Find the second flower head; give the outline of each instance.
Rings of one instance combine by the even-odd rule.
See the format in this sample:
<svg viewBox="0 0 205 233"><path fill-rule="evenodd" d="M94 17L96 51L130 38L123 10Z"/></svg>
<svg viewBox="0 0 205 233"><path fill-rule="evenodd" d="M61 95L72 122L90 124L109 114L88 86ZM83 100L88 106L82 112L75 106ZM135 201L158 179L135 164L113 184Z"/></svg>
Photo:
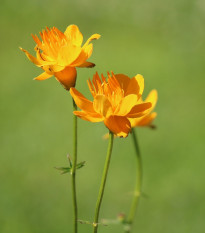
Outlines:
<svg viewBox="0 0 205 233"><path fill-rule="evenodd" d="M147 102L143 102L141 97L144 89L144 80L143 76L139 74L132 78L130 78L123 74L117 74L115 75L112 71L111 76L108 72L108 78L106 79L103 74L99 77L98 73L95 74L92 81L88 80L88 85L91 93L93 97L93 101L91 101L86 98L78 91L74 88L71 88L70 92L76 104L82 111L74 111L74 114L81 118L81 119L93 122L99 122L103 121L106 127L117 136L122 137L126 137L131 130L131 125L130 118L137 118L142 116L146 114L148 110L152 107L151 101Z"/></svg>

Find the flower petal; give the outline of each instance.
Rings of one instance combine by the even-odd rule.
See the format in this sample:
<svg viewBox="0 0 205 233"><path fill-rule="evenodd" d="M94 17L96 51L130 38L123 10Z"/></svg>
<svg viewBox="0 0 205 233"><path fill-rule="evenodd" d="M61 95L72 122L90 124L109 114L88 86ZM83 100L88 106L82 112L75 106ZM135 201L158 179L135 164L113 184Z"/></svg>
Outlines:
<svg viewBox="0 0 205 233"><path fill-rule="evenodd" d="M144 117L143 118L140 122L139 125L142 126L146 126L151 125L151 124L155 118L156 118L157 114L156 112L152 112L154 113L149 114Z"/></svg>
<svg viewBox="0 0 205 233"><path fill-rule="evenodd" d="M54 75L50 74L49 74L45 72L43 73L33 79L35 80L39 80L39 81L48 79L52 77Z"/></svg>
<svg viewBox="0 0 205 233"><path fill-rule="evenodd" d="M138 101L138 96L133 94L131 94L129 95L124 97L115 112L116 115L122 116L126 116L137 103Z"/></svg>
<svg viewBox="0 0 205 233"><path fill-rule="evenodd" d="M59 72L65 69L66 67L65 66L53 65L45 65L40 67L47 73L51 75L54 75L54 73Z"/></svg>
<svg viewBox="0 0 205 233"><path fill-rule="evenodd" d="M25 50L22 48L19 49L24 52L30 61L35 64L35 65L41 67L39 66L45 65L49 65L54 63L52 62L51 62L40 60L33 56L26 50Z"/></svg>
<svg viewBox="0 0 205 233"><path fill-rule="evenodd" d="M91 44L87 45L87 46L82 48L82 50L85 54L87 58L86 60L91 56L93 49L93 44Z"/></svg>
<svg viewBox="0 0 205 233"><path fill-rule="evenodd" d="M78 66L79 67L84 67L91 68L95 67L95 64L91 62L85 62Z"/></svg>
<svg viewBox="0 0 205 233"><path fill-rule="evenodd" d="M78 58L82 50L81 47L75 46L71 44L67 44L66 46L61 47L59 51L57 60L57 64L61 66L71 66L69 65Z"/></svg>
<svg viewBox="0 0 205 233"><path fill-rule="evenodd" d="M138 95L138 98L140 98L143 92L144 88L144 79L142 75L139 74L137 75L131 79L130 80L129 85L128 83L127 89L125 93L125 96L130 94L134 94Z"/></svg>
<svg viewBox="0 0 205 233"><path fill-rule="evenodd" d="M124 91L125 93L126 91L130 81L130 78L127 76L123 74L115 74L115 76L119 83L121 87Z"/></svg>
<svg viewBox="0 0 205 233"><path fill-rule="evenodd" d="M153 90L150 92L145 100L145 102L151 102L152 104L152 106L149 110L150 113L155 107L157 102L158 97L158 93L157 90L153 89L155 90Z"/></svg>
<svg viewBox="0 0 205 233"><path fill-rule="evenodd" d="M95 40L100 38L100 35L98 34L93 34L86 42L82 48L82 50L79 56L71 65L72 66L76 66L81 67L81 65L85 63L87 59L91 56L93 49L93 44L88 44L93 40Z"/></svg>
<svg viewBox="0 0 205 233"><path fill-rule="evenodd" d="M76 79L77 75L76 69L73 67L66 67L65 69L59 72L55 72L54 74L57 80L64 86L66 90L69 90L70 88L75 86Z"/></svg>
<svg viewBox="0 0 205 233"><path fill-rule="evenodd" d="M131 129L131 125L129 120L125 117L119 116L110 116L110 117L105 119L104 122L107 128L116 135L120 137L127 137Z"/></svg>
<svg viewBox="0 0 205 233"><path fill-rule="evenodd" d="M69 25L64 33L68 39L69 41L70 39L72 44L80 47L82 44L83 40L83 36L78 27L79 26L74 25L70 25L70 27Z"/></svg>
<svg viewBox="0 0 205 233"><path fill-rule="evenodd" d="M86 120L92 122L99 122L104 120L104 116L103 118L100 114L96 113L92 113L94 114L82 111L74 111L73 113L80 118L84 120Z"/></svg>
<svg viewBox="0 0 205 233"><path fill-rule="evenodd" d="M129 119L131 123L132 128L133 127L140 126L147 126L151 125L151 124L155 118L156 118L157 114L158 113L154 112L153 113L145 115L145 116L137 118L131 118Z"/></svg>
<svg viewBox="0 0 205 233"><path fill-rule="evenodd" d="M91 56L93 49L93 44L90 44L88 45L84 48L82 48L81 52L75 61L72 62L71 66L79 67L86 62L87 59Z"/></svg>
<svg viewBox="0 0 205 233"><path fill-rule="evenodd" d="M127 115L128 118L133 118L142 116L147 113L145 111L153 106L152 105L150 102L146 102L144 103L143 103L135 105Z"/></svg>
<svg viewBox="0 0 205 233"><path fill-rule="evenodd" d="M92 113L92 114L96 114L96 113L93 107L93 103L90 101L78 91L74 88L71 88L70 91L70 93L74 100L77 106L81 109L89 114Z"/></svg>
<svg viewBox="0 0 205 233"><path fill-rule="evenodd" d="M97 34L93 34L86 42L83 47L86 47L91 41L99 39L101 36L102 35Z"/></svg>
<svg viewBox="0 0 205 233"><path fill-rule="evenodd" d="M108 117L113 113L112 111L112 107L110 102L106 96L102 95L96 95L93 102L93 107L96 112L107 118Z"/></svg>

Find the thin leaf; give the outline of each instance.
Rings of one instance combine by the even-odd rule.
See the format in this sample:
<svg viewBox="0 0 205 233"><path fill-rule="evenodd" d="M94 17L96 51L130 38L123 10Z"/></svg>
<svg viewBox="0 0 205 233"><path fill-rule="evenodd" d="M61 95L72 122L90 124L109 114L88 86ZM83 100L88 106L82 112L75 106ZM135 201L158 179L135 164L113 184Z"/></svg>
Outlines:
<svg viewBox="0 0 205 233"><path fill-rule="evenodd" d="M61 174L69 173L70 172L72 168L70 167L56 167L54 168L61 171Z"/></svg>
<svg viewBox="0 0 205 233"><path fill-rule="evenodd" d="M76 165L76 169L80 169L81 168L85 165L85 161L81 162Z"/></svg>

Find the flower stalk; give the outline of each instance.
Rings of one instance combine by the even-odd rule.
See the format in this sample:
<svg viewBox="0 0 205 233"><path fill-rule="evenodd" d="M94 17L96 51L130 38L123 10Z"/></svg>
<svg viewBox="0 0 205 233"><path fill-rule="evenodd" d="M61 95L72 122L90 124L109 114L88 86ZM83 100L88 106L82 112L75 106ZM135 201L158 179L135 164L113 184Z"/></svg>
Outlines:
<svg viewBox="0 0 205 233"><path fill-rule="evenodd" d="M73 117L73 155L72 168L71 172L72 178L72 196L73 202L74 214L73 223L74 233L77 233L77 224L78 212L77 203L76 186L76 174L77 156L77 118L74 114ZM77 107L74 100L72 98L73 102L73 110L76 111L77 109Z"/></svg>
<svg viewBox="0 0 205 233"><path fill-rule="evenodd" d="M114 136L112 132L109 132L109 142L108 146L107 155L104 167L103 175L102 176L101 185L99 191L98 197L96 205L95 213L93 225L93 233L97 233L98 227L98 222L100 210L101 205L103 197L106 181L108 173L108 172L111 156L113 146Z"/></svg>
<svg viewBox="0 0 205 233"><path fill-rule="evenodd" d="M132 137L135 149L136 155L136 183L134 192L134 196L132 202L127 219L126 220L125 233L130 233L135 216L137 208L139 203L139 199L141 194L142 178L142 161L139 146L136 133L134 129L132 129Z"/></svg>

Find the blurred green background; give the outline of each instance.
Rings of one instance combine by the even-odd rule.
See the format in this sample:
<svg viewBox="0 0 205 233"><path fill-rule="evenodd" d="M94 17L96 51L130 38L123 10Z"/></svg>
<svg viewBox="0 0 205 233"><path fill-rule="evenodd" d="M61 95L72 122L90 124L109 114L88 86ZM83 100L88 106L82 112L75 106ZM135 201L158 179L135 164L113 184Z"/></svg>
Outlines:
<svg viewBox="0 0 205 233"><path fill-rule="evenodd" d="M80 0L72 1L60 0L56 1L26 0L1 0L0 14L1 38L0 47L1 85L1 108L0 205L0 233L72 233L72 223L71 182L69 175L61 175L52 167L68 165L66 154L72 152L72 105L70 96L54 78L41 82L31 80L42 71L33 65L17 47L21 46L31 52L35 44L30 35L39 32L46 26L50 27L55 26L64 31L69 24L77 24L86 39L93 33L98 33L103 36L94 43L94 51L90 60L98 65L92 69L78 69L77 88L89 96L86 80L97 71L105 74L109 71L126 74L131 77L138 73L143 74L145 78L145 97L153 87L159 91L159 99L156 109L158 116L155 122L158 130L142 129L137 130L143 161L143 190L147 197L141 198L133 232L154 233L183 233L204 232L205 226L204 218L205 212L204 198L205 194L204 177L205 173L204 140L205 136L204 119L205 52L205 2L201 0L132 0L122 1L112 0L108 1ZM79 208L79 219L92 221L96 200L107 148L107 141L103 141L102 137L107 131L103 123L92 123L79 120L79 161L86 161L86 166L77 172L77 181ZM130 135L127 139L116 139L100 218L110 220L115 219L118 213L127 212L130 205L135 178L135 155ZM123 233L122 226L112 224L106 227L99 227L99 233ZM92 232L91 225L79 225L79 232Z"/></svg>

